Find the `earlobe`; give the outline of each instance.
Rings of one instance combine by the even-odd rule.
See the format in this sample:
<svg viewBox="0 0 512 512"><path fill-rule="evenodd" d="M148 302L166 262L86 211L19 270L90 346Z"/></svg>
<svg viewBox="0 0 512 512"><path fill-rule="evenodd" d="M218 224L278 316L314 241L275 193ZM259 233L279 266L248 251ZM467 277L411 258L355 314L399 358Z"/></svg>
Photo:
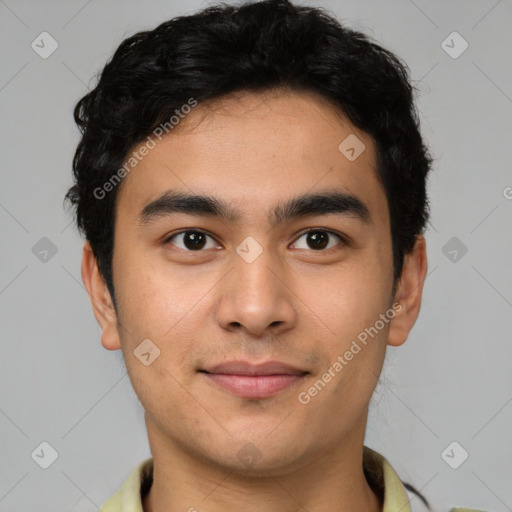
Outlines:
<svg viewBox="0 0 512 512"><path fill-rule="evenodd" d="M418 235L413 250L405 256L402 272L394 299L394 303L399 303L401 307L396 308L397 313L391 322L388 338L388 345L395 346L400 346L405 342L418 317L420 309L424 282L426 277L427 269L426 242L422 235Z"/></svg>
<svg viewBox="0 0 512 512"><path fill-rule="evenodd" d="M89 240L84 243L83 251L81 273L84 285L89 295L95 317L102 331L101 340L103 347L109 350L116 350L121 348L121 343L119 333L117 326L117 315L107 286L99 271L96 258L94 255Z"/></svg>

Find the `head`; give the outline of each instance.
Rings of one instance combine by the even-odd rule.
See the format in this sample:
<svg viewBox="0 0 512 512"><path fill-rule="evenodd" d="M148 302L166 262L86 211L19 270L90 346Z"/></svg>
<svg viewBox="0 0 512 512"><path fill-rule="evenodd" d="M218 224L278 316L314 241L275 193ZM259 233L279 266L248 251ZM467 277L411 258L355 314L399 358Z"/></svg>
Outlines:
<svg viewBox="0 0 512 512"><path fill-rule="evenodd" d="M102 333L102 343L107 349L122 349L131 380L145 410L154 439L168 439L213 462L245 468L237 453L251 440L262 452L261 468L279 473L291 464L305 464L342 436L362 442L368 404L379 375L387 345L403 344L417 317L426 267L423 233L428 217L426 179L431 162L420 132L407 70L400 60L362 34L346 28L320 9L295 6L285 0L271 0L247 5L211 7L195 15L177 18L124 40L102 72L97 86L75 106L75 120L83 133L73 161L75 183L66 196L76 208L77 223L86 238L82 271ZM240 398L210 382L206 373L219 363L234 359L279 360L299 369L302 377L295 384L272 397ZM143 339L147 350L159 356L147 366L135 354ZM280 425L284 410L291 410L290 418ZM345 411L333 423L332 410Z"/></svg>

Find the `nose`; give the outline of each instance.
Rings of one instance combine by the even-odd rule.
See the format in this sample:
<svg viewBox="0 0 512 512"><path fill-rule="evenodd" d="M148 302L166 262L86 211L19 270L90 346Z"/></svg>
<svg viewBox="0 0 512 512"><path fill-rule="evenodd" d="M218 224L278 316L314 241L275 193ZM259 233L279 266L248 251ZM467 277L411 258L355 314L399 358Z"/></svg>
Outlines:
<svg viewBox="0 0 512 512"><path fill-rule="evenodd" d="M277 335L291 328L296 322L297 313L294 304L294 294L287 281L286 270L270 250L265 249L255 261L248 262L236 254L234 258L234 267L220 283L217 310L217 321L223 329L234 332L243 330L255 337Z"/></svg>

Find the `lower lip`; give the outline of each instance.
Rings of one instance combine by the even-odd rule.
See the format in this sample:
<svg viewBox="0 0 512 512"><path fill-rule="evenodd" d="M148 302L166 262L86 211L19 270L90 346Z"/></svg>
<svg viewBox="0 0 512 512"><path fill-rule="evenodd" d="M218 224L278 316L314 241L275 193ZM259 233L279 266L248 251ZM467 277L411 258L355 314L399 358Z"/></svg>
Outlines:
<svg viewBox="0 0 512 512"><path fill-rule="evenodd" d="M272 396L300 381L306 375L290 375L286 374L272 375L260 375L256 376L225 374L216 374L204 373L209 379L224 389L233 393L243 398L264 398Z"/></svg>

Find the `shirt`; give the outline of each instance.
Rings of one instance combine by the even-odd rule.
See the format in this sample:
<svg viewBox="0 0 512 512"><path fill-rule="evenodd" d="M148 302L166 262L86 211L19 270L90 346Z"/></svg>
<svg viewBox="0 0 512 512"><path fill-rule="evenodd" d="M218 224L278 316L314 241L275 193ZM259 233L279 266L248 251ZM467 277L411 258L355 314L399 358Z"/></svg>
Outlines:
<svg viewBox="0 0 512 512"><path fill-rule="evenodd" d="M101 506L101 512L144 512L142 506L142 497L150 488L153 476L153 459L149 458L139 464L132 472L117 492ZM387 460L377 452L365 446L363 452L363 458L365 462L380 470L383 483L384 500L382 512L411 512L410 502L406 490L397 474ZM449 512L485 512L473 509L463 508L452 508Z"/></svg>

